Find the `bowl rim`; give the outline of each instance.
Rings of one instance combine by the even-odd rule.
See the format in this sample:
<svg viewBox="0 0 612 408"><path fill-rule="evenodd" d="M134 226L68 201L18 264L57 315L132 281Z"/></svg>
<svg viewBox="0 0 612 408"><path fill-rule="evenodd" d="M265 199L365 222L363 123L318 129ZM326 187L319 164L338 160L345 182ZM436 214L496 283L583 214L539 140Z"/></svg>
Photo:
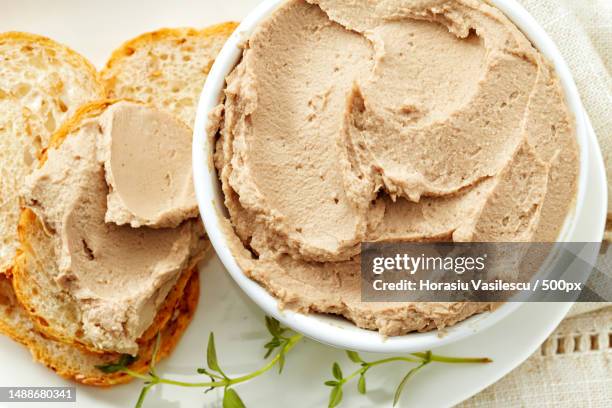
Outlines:
<svg viewBox="0 0 612 408"><path fill-rule="evenodd" d="M222 263L238 285L260 308L292 329L320 342L339 348L368 352L415 352L442 346L465 338L494 325L516 310L522 303L505 303L494 311L477 314L444 330L444 335L440 336L438 330L422 333L411 333L386 339L377 332L359 328L352 323L334 316L318 314L303 314L289 310L281 310L277 300L260 285L246 276L237 263L227 243L227 238L219 224L225 210L217 174L213 164L211 138L206 131L209 114L218 104L225 85L225 78L239 61L243 50L241 46L261 21L287 0L265 0L249 13L228 39L216 59L210 71L200 96L193 136L193 179L201 216L210 240ZM578 188L573 208L568 214L558 241L571 241L576 225L575 220L583 208L589 158L588 145L593 137L587 132L582 104L570 71L557 47L543 29L527 11L514 0L488 0L492 5L502 11L526 36L531 42L554 66L561 83L567 104L575 119L575 134L580 150L580 162Z"/></svg>

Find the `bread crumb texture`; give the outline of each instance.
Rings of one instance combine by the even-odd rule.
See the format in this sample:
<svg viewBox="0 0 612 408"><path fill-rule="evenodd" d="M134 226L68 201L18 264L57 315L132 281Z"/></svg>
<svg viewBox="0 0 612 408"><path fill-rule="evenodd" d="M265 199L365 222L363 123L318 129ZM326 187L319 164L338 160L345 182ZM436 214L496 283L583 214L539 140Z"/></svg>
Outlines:
<svg viewBox="0 0 612 408"><path fill-rule="evenodd" d="M0 188L2 192L0 199L0 274L10 269L18 246L17 229L20 207L19 194L24 178L32 169L41 153L53 134L67 118L74 114L80 105L89 101L104 98L104 89L93 66L83 57L65 46L42 36L18 32L8 32L0 34Z"/></svg>
<svg viewBox="0 0 612 408"><path fill-rule="evenodd" d="M143 34L125 43L113 52L101 74L109 98L126 98L145 102L175 114L191 127L193 127L198 99L207 76L217 55L228 38L237 26L237 23L227 22L200 30L189 28L168 28Z"/></svg>

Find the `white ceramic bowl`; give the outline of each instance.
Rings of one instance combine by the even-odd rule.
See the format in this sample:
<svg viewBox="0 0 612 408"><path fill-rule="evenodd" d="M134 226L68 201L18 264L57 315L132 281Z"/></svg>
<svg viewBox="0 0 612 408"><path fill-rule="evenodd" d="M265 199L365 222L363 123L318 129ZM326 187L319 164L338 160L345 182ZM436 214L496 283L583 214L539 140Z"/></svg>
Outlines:
<svg viewBox="0 0 612 408"><path fill-rule="evenodd" d="M413 352L431 349L464 338L493 325L514 311L521 304L508 302L495 311L479 314L445 330L445 335L439 336L437 332L415 333L385 339L376 332L362 329L341 318L315 314L307 315L279 309L277 300L258 284L246 277L236 262L227 244L226 236L219 227L220 217L225 216L226 212L217 174L212 163L213 144L206 130L209 112L219 103L225 84L225 78L240 60L243 51L239 46L253 31L259 22L275 10L284 0L266 0L250 13L230 37L218 56L210 72L200 98L194 131L193 150L194 181L201 214L209 237L220 259L233 278L246 294L267 313L293 329L315 340L340 348L371 352ZM584 113L577 89L566 64L554 43L530 15L515 0L490 0L493 4L508 16L549 60L553 62L563 87L568 104L576 120L576 135L580 148L580 174L576 205L567 219L560 237L564 241L573 241L576 215L585 210L584 201L585 187L588 175L589 144L594 144L595 151L600 152L596 140L586 130ZM605 203L607 199L604 192L601 202L593 203L594 207L586 210L601 213L601 227L594 225L592 241L600 241L605 217ZM598 165L599 171L603 171L603 165ZM602 191L607 191L604 184Z"/></svg>

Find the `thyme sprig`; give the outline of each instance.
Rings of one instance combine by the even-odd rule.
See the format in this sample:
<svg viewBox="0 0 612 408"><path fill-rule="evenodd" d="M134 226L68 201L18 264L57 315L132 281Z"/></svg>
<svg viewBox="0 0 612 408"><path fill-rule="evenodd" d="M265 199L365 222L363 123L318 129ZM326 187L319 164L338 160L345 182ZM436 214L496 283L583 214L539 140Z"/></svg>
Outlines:
<svg viewBox="0 0 612 408"><path fill-rule="evenodd" d="M266 327L272 338L263 347L267 350L263 358L267 359L274 353L273 357L265 364L257 370L245 375L234 377L229 376L220 366L216 350L214 334L210 333L206 349L206 367L196 369L198 374L207 376L211 381L197 382L187 382L174 380L157 375L156 364L161 339L159 333L156 339L148 372L142 373L133 370L128 367L136 361L136 357L122 355L117 362L95 367L105 373L123 372L144 382L135 407L142 408L149 391L156 385L163 384L184 387L206 388L205 392L218 388L223 388L223 408L245 408L245 404L233 387L238 384L248 381L263 374L278 365L279 375L284 367L287 353L291 350L303 339L302 335L280 325L278 321L270 317L265 318ZM333 380L326 381L325 385L332 387L329 400L329 407L336 407L341 403L343 395L343 385L355 378L359 378L357 385L358 393L366 394L366 373L373 367L392 362L406 362L418 365L409 370L400 383L395 394L394 405L396 405L405 386L409 379L423 367L431 362L450 363L486 363L492 361L487 358L459 358L435 355L430 352L418 353L413 353L408 356L393 357L367 362L357 353L353 351L346 351L350 360L360 365L359 369L344 378L340 365L336 361L332 367Z"/></svg>
<svg viewBox="0 0 612 408"><path fill-rule="evenodd" d="M366 394L367 390L366 385L366 373L372 368L381 365L396 362L401 362L415 364L404 376L397 387L394 395L393 406L397 405L403 391L409 379L424 367L432 362L447 363L453 364L462 363L489 363L493 361L488 358L464 358L443 356L434 354L430 351L419 353L413 353L406 356L391 357L367 362L356 351L346 351L348 357L352 362L360 365L360 368L345 377L338 362L334 362L332 366L332 374L334 379L326 381L324 384L332 388L330 393L328 407L331 408L337 407L341 402L343 397L343 386L354 378L358 377L357 389L360 394Z"/></svg>
<svg viewBox="0 0 612 408"><path fill-rule="evenodd" d="M231 378L221 368L217 357L214 334L210 333L206 351L206 358L207 368L198 368L196 373L208 376L211 381L201 382L190 382L178 381L162 377L157 374L155 365L160 343L160 335L157 336L148 373L144 374L131 370L128 366L134 362L135 358L124 354L116 363L95 366L104 373L123 372L135 378L143 380L144 384L137 401L135 407L141 408L150 389L159 384L164 384L185 387L207 388L206 392L216 388L223 388L223 408L242 408L246 407L238 394L232 387L237 384L248 381L268 371L278 364L280 374L284 366L286 354L301 340L303 336L281 326L279 322L266 316L266 326L273 338L264 346L267 350L265 357L268 358L274 351L278 350L272 359L259 369L248 374Z"/></svg>

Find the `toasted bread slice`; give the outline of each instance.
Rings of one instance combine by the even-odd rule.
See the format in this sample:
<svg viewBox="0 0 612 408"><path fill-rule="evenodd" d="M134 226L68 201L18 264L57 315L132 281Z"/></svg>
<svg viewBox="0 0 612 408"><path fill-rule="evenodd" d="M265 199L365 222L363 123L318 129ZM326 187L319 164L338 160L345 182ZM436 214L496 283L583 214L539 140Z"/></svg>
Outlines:
<svg viewBox="0 0 612 408"><path fill-rule="evenodd" d="M68 299L63 299L69 295L60 291L51 292L51 288L56 288L55 283L46 279L50 276L39 272L41 268L57 268L56 264L48 261L56 259L55 248L48 244L47 233L44 226L32 211L28 209L23 209L19 225L20 240L24 243L14 265L12 283L16 294L25 312L29 315L35 329L49 338L75 346L85 351L101 354L105 354L104 350L99 350L80 340L81 330L79 312ZM191 275L197 272L197 268L193 267L184 271L160 307L153 322L141 336L139 341L147 341L155 337L157 332L161 330L171 318L174 311L182 296ZM53 316L54 320L50 322L40 316Z"/></svg>
<svg viewBox="0 0 612 408"><path fill-rule="evenodd" d="M21 246L12 271L13 277L12 281L16 296L33 321L36 328L47 337L92 352L103 354L108 351L98 349L83 338L81 311L70 294L62 290L51 277L59 274L56 249L45 226L30 209L24 209L21 214L18 229ZM191 265L184 270L158 310L152 323L138 340L145 341L152 339L171 317L175 306L179 302L186 284L200 256L195 256ZM69 119L54 135L49 142L49 148L58 148L71 132L77 131L83 120L97 116L115 101L102 101L88 104L80 108L73 118ZM47 159L46 149L40 156L41 166Z"/></svg>
<svg viewBox="0 0 612 408"><path fill-rule="evenodd" d="M123 373L114 373L106 374L96 368L97 365L102 365L116 362L120 358L119 354L110 353L100 354L84 351L78 348L48 338L38 332L26 312L16 298L10 280L9 276L0 276L0 332L29 348L34 360L45 365L63 377L88 385L99 386L109 386L128 382L133 378ZM169 355L175 347L186 329L193 316L198 302L199 292L199 276L197 272L191 275L179 302L172 311L171 318L160 331L160 346L157 356L157 361ZM132 370L143 373L147 371L149 367L156 338L154 337L140 344L137 360L129 366Z"/></svg>
<svg viewBox="0 0 612 408"><path fill-rule="evenodd" d="M0 33L0 190L2 194L0 201L0 274L10 270L18 246L17 227L20 208L19 195L23 180L37 163L37 158L52 136L65 120L75 113L77 108L88 101L101 99L104 95L104 89L98 78L96 70L86 59L70 49L47 38L31 34L16 32Z"/></svg>
<svg viewBox="0 0 612 408"><path fill-rule="evenodd" d="M193 129L195 113L200 93L214 60L225 42L236 27L237 23L227 22L201 30L189 28L164 29L144 34L126 42L113 53L101 73L102 80L106 88L108 98L126 98L145 102L175 114Z"/></svg>
<svg viewBox="0 0 612 408"><path fill-rule="evenodd" d="M56 257L55 250L49 243L45 227L31 210L25 209L22 214L19 226L20 236L24 243L14 265L12 281L16 296L31 320L35 328L47 337L79 348L85 351L101 354L106 354L104 350L97 349L87 342L81 340L82 334L80 312L69 298L68 294L58 290L55 282L51 281L48 274L41 273L41 269L58 268L54 261ZM175 307L180 301L190 276L197 272L197 268L193 266L183 272L161 305L152 323L142 335L138 341L146 341L154 338L157 332L163 328L172 317Z"/></svg>

